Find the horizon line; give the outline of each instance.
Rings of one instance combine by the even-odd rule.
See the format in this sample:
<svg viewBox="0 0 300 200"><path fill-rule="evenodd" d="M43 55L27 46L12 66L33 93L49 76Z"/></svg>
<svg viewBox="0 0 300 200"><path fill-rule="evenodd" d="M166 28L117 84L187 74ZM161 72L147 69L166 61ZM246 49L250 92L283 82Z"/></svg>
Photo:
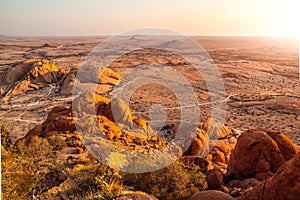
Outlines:
<svg viewBox="0 0 300 200"><path fill-rule="evenodd" d="M282 35L278 34L236 34L238 35L230 34L187 34L182 36L195 37L275 37L290 38L299 39L299 36ZM63 34L43 35L23 35L5 34L0 34L0 37L105 37L116 36L119 34ZM149 34L136 34L136 36L175 36L173 35L167 35L161 34L163 35ZM135 36L133 35L121 35L124 36Z"/></svg>

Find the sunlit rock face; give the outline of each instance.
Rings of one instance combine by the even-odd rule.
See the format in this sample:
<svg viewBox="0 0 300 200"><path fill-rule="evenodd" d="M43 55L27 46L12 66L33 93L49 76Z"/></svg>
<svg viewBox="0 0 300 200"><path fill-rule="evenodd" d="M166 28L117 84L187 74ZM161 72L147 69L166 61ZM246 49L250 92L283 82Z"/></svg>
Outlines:
<svg viewBox="0 0 300 200"><path fill-rule="evenodd" d="M37 137L46 138L50 144L54 146L58 149L59 153L57 154L60 161L65 162L70 155L78 158L83 154L91 153L86 150L87 146L97 158L98 153L108 157L115 151L128 152L128 154L133 154L137 153L147 155L156 152L165 147L168 143L158 137L156 132L151 129L148 122L131 114L130 108L121 100L113 100L117 105L112 108L112 101L105 97L93 93L89 93L79 97L74 100L73 107L67 108L63 106L59 106L52 109L44 123L36 126L17 142L24 141L28 146Z"/></svg>
<svg viewBox="0 0 300 200"><path fill-rule="evenodd" d="M57 83L58 85L60 81L62 81L64 77L67 73L64 69L58 68L54 62L48 60L42 59L31 59L33 60L28 60L11 67L6 74L4 78L0 81L0 85L3 91L3 95L7 96L15 94L18 94L26 92L30 90L35 90L43 87L49 84Z"/></svg>

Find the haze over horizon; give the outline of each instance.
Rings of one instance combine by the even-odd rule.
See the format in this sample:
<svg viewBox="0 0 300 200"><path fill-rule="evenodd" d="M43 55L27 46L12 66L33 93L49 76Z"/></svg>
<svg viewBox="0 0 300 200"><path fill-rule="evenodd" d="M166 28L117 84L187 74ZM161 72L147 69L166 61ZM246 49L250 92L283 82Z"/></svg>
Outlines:
<svg viewBox="0 0 300 200"><path fill-rule="evenodd" d="M255 36L259 35L286 36L299 36L299 27L296 20L300 18L297 8L297 1L291 0L286 1L280 0L273 1L269 0L255 0L251 1L227 0L222 1L212 0L203 0L199 1L195 0L180 1L168 0L161 1L155 0L148 2L136 0L112 0L108 2L93 0L80 1L78 0L68 0L62 1L54 0L50 1L42 0L26 0L28 1L14 0L8 1L0 0L0 34L22 36L65 36L102 35L110 35L142 27L154 27L173 30L187 35L240 36Z"/></svg>

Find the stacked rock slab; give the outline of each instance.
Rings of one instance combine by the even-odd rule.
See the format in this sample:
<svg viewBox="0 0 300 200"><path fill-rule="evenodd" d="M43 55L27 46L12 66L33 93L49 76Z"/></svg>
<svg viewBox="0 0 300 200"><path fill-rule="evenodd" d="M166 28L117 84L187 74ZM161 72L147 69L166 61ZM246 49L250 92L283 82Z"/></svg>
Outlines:
<svg viewBox="0 0 300 200"><path fill-rule="evenodd" d="M101 72L97 72L97 68L93 68L86 71L75 69L70 71L63 81L61 89L61 94L66 95L71 95L75 90L75 92L79 92L84 91L84 93L90 92L94 92L100 95L106 94L107 93L113 89L113 86L118 85L122 78L119 74L108 68L106 68Z"/></svg>
<svg viewBox="0 0 300 200"><path fill-rule="evenodd" d="M123 118L119 123L109 120L111 116L105 114L111 113L110 106L111 100L96 94L90 93L81 96L74 100L73 107L69 108L61 106L56 107L49 113L45 122L41 125L37 125L22 138L19 141L23 140L29 146L34 137L46 138L51 145L55 146L59 153L57 155L64 163L70 156L74 157L73 161L80 158L83 153L87 153L84 142L92 142L98 145L102 145L104 146L113 142L114 146L115 146L126 151L144 153L155 151L167 145L165 141L157 137L157 134L149 127L144 127L132 119L139 119L139 121L147 122L132 115L128 106L122 100L117 100L123 108L117 107L117 119ZM131 119L133 126L129 127L124 121ZM127 109L128 113L124 113ZM111 153L111 148L108 153ZM89 140L91 138L94 140Z"/></svg>
<svg viewBox="0 0 300 200"><path fill-rule="evenodd" d="M18 94L23 93L27 91L41 88L49 84L54 84L52 83L58 84L63 79L66 74L66 71L57 67L54 62L49 61L44 59L32 59L15 65L10 68L1 82L0 80L0 85L2 89L2 96L8 96L12 94Z"/></svg>
<svg viewBox="0 0 300 200"><path fill-rule="evenodd" d="M191 144L191 145L188 149L184 154L184 156L197 156L202 157L206 159L208 163L208 170L215 168L219 168L217 169L221 170L225 175L230 156L236 144L236 139L238 135L234 131L220 123L216 122L212 119L210 119L204 123L200 123L196 133L194 139Z"/></svg>

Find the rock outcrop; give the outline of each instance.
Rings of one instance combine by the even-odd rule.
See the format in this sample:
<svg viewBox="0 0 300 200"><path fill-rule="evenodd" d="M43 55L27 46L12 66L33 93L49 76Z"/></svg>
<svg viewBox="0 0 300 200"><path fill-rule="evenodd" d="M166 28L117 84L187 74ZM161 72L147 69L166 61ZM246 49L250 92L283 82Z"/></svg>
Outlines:
<svg viewBox="0 0 300 200"><path fill-rule="evenodd" d="M234 131L230 129L222 124L215 122L213 119L209 119L206 123L200 123L196 133L190 146L184 154L183 160L188 160L198 164L205 172L206 178L208 185L208 189L214 189L229 193L229 189L225 186L223 180L225 175L227 171L227 166L232 152L236 144L238 134Z"/></svg>
<svg viewBox="0 0 300 200"><path fill-rule="evenodd" d="M84 143L90 145L96 144L107 148L108 157L113 150L107 141L112 141L118 148L135 153L137 152L146 154L149 152L155 151L167 145L167 142L159 138L146 121L131 114L130 108L121 100L114 100L118 104L113 106L115 114L112 113L112 109L111 100L102 96L96 94L88 93L75 99L71 108L67 108L62 106L55 107L49 114L45 122L41 125L37 125L22 138L18 141L24 141L28 146L34 137L46 138L50 144L54 146L59 152L60 159L65 162L70 160L70 156L72 157L71 161L76 161L80 162L80 155L86 152L85 149ZM74 117L73 110L76 115Z"/></svg>
<svg viewBox="0 0 300 200"><path fill-rule="evenodd" d="M34 141L34 137L45 138L48 140L49 144L53 146L58 151L57 156L58 161L64 163L74 164L80 161L81 154L83 154L85 150L81 137L76 129L75 123L72 114L72 109L61 106L59 106L54 108L50 111L46 120L43 124L37 125L22 138L16 142L24 141L26 145L30 145Z"/></svg>
<svg viewBox="0 0 300 200"><path fill-rule="evenodd" d="M213 119L209 119L206 123L200 123L196 133L192 142L189 148L184 154L184 156L196 156L205 157L209 164L207 169L210 170L215 167L222 171L225 175L230 156L236 144L238 134L234 131L223 125L214 121Z"/></svg>
<svg viewBox="0 0 300 200"><path fill-rule="evenodd" d="M16 94L23 93L30 90L35 90L43 87L49 84L58 84L63 79L66 74L66 71L57 67L54 62L42 59L32 59L15 65L10 68L6 74L3 80L0 81L0 85L3 91L1 96L8 96L11 94Z"/></svg>
<svg viewBox="0 0 300 200"><path fill-rule="evenodd" d="M95 94L89 93L75 100L73 104L73 110L76 116L80 120L77 127L84 136L86 141L90 144L95 140L94 135L100 139L103 135L110 140L116 142L116 145L120 148L129 151L146 153L151 149L158 149L165 146L167 143L163 140L157 137L157 135L151 128L148 122L131 114L130 108L126 104L125 102L119 99L115 99L111 100L102 96Z"/></svg>
<svg viewBox="0 0 300 200"><path fill-rule="evenodd" d="M256 200L261 199L268 200L279 199L277 200L294 199L299 199L300 193L300 154L298 153L295 157L286 162L278 168L275 174L271 177L267 179L253 189L248 192L244 195L237 198L239 200Z"/></svg>
<svg viewBox="0 0 300 200"><path fill-rule="evenodd" d="M285 162L295 156L298 150L291 140L283 134L279 132L274 131L254 130L250 130L243 133L239 138L236 146L231 156L228 168L228 174L227 174L230 179L239 179L241 180L251 178L255 178L259 180L264 180L269 177L273 175L280 166Z"/></svg>
<svg viewBox="0 0 300 200"><path fill-rule="evenodd" d="M66 95L70 95L74 92L72 91L83 93L94 92L100 95L106 94L107 93L113 89L113 86L118 85L122 78L119 74L108 68L103 69L103 72L98 72L97 68L89 68L86 70L73 70L67 75L62 84L61 90L61 94ZM101 68L100 66L99 69Z"/></svg>
<svg viewBox="0 0 300 200"><path fill-rule="evenodd" d="M79 70L80 73L77 78L78 68L75 68L69 72L56 66L54 62L44 59L31 59L15 65L11 67L0 82L0 95L6 97L4 100L7 100L10 95L23 93L32 90L36 90L44 87L50 84L55 84L55 92L59 92L64 95L71 95L73 92L75 86L77 86L75 90L84 93L91 92L95 92L98 94L104 94L112 90L113 86L117 85L121 81L122 77L117 73L108 68L103 69L104 72L98 72L98 69L102 69L101 67L96 68L92 68L87 71Z"/></svg>
<svg viewBox="0 0 300 200"><path fill-rule="evenodd" d="M276 172L279 167L298 153L298 149L289 138L280 132L268 130L250 130L243 133L236 139L237 135L230 129L221 126L210 120L206 123L200 124L197 134L187 153L191 154L191 156L186 156L185 160L192 161L199 164L203 170L204 169L209 189L214 189L228 193L235 197L242 195L254 188ZM200 158L202 153L207 151L208 149L212 149L204 158ZM221 140L214 138L214 135L222 136Z"/></svg>

